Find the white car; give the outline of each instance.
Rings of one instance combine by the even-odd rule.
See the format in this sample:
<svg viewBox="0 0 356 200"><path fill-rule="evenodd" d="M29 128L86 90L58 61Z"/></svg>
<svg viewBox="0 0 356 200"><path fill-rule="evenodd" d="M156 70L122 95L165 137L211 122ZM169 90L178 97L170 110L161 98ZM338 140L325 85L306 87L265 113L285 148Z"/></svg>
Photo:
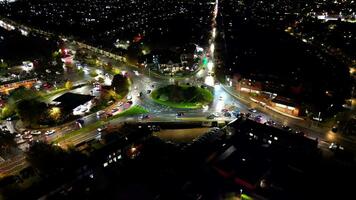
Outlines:
<svg viewBox="0 0 356 200"><path fill-rule="evenodd" d="M106 111L101 110L97 112L96 115L99 116L103 115L105 112Z"/></svg>
<svg viewBox="0 0 356 200"><path fill-rule="evenodd" d="M55 133L55 130L49 130L45 132L45 135L51 135Z"/></svg>
<svg viewBox="0 0 356 200"><path fill-rule="evenodd" d="M23 139L32 139L33 136L29 134L25 135L24 134Z"/></svg>
<svg viewBox="0 0 356 200"><path fill-rule="evenodd" d="M132 96L128 95L130 96L127 96L127 100L132 100Z"/></svg>
<svg viewBox="0 0 356 200"><path fill-rule="evenodd" d="M40 135L41 133L41 131L37 130L32 130L31 133L31 135Z"/></svg>

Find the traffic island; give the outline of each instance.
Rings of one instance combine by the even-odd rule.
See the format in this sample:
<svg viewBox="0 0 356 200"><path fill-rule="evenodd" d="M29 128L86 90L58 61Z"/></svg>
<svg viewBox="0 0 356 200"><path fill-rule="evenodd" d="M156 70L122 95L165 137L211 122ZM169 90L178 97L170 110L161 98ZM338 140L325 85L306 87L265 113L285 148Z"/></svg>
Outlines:
<svg viewBox="0 0 356 200"><path fill-rule="evenodd" d="M157 103L167 106L175 108L196 109L208 104L213 101L213 96L212 92L207 89L202 88L193 86L168 85L169 86L162 87L155 90L151 93L152 99Z"/></svg>

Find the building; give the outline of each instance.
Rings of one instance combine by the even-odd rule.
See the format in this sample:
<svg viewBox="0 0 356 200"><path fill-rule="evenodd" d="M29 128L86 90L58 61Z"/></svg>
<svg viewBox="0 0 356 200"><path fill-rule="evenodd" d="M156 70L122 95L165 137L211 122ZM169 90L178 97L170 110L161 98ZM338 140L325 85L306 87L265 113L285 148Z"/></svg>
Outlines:
<svg viewBox="0 0 356 200"><path fill-rule="evenodd" d="M285 97L279 96L276 97L270 101L270 105L274 108L280 111L294 116L298 116L299 115L299 111L300 109L298 105L290 99Z"/></svg>
<svg viewBox="0 0 356 200"><path fill-rule="evenodd" d="M94 105L93 101L94 97L89 95L85 95L68 92L60 96L53 100L52 104L58 107L60 107L66 112L72 112L74 116L75 115L82 115L90 111L90 110Z"/></svg>
<svg viewBox="0 0 356 200"><path fill-rule="evenodd" d="M282 95L288 93L295 95L299 95L303 88L299 87L291 87L288 91L286 85L268 81L263 82L252 78L247 78L243 77L239 74L234 74L233 78L231 82L232 86L234 87L236 92L244 93L247 95L253 95L250 99L255 102L260 104L264 106L267 105L281 112L291 115L295 116L299 116L300 112L300 106L292 99Z"/></svg>

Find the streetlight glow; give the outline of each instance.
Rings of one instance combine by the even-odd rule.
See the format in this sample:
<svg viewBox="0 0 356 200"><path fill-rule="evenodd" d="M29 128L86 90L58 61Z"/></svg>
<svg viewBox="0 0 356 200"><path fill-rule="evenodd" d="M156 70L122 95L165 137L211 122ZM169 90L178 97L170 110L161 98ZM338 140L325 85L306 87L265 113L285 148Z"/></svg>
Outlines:
<svg viewBox="0 0 356 200"><path fill-rule="evenodd" d="M212 71L214 67L214 63L211 61L209 61L209 63L207 65L209 71Z"/></svg>
<svg viewBox="0 0 356 200"><path fill-rule="evenodd" d="M210 46L210 50L211 54L213 54L215 50L215 46L213 42Z"/></svg>

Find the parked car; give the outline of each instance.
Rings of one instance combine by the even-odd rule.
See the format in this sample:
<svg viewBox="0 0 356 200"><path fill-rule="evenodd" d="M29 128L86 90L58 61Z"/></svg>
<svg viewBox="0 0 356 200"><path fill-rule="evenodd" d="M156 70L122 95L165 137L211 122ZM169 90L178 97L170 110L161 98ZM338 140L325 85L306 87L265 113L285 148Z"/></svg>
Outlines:
<svg viewBox="0 0 356 200"><path fill-rule="evenodd" d="M31 133L31 135L40 135L41 133L41 131L37 130L32 130Z"/></svg>

